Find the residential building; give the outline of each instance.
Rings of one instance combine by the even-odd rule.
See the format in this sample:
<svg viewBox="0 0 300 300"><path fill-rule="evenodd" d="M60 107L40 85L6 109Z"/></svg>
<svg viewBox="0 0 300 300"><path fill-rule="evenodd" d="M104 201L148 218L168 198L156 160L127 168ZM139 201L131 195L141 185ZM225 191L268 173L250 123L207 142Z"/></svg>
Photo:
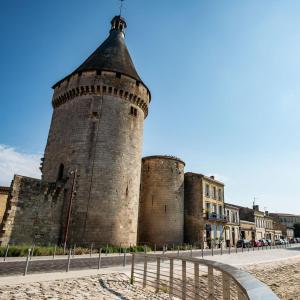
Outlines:
<svg viewBox="0 0 300 300"><path fill-rule="evenodd" d="M255 239L257 240L264 239L266 234L265 227L265 216L264 212L260 211L258 205L253 205L253 209L245 207L240 207L240 219L255 223Z"/></svg>
<svg viewBox="0 0 300 300"><path fill-rule="evenodd" d="M185 214L185 241L188 243L204 242L206 245L210 246L212 240L216 242L224 240L224 226L227 220L224 214L224 184L216 179L212 176L209 177L204 175L189 172L185 174L184 188Z"/></svg>
<svg viewBox="0 0 300 300"><path fill-rule="evenodd" d="M269 214L266 210L264 219L265 225L265 238L270 240L274 242L275 238L274 225L273 219L270 215L269 217Z"/></svg>
<svg viewBox="0 0 300 300"><path fill-rule="evenodd" d="M288 227L293 227L295 223L300 223L300 215L289 214L285 213L270 213L270 217L271 215L275 221L278 222L287 226Z"/></svg>
<svg viewBox="0 0 300 300"><path fill-rule="evenodd" d="M227 223L225 227L225 236L226 246L232 246L236 245L236 243L240 236L239 228L240 224L239 215L239 207L235 205L227 203L225 203L225 214L227 221Z"/></svg>
<svg viewBox="0 0 300 300"><path fill-rule="evenodd" d="M255 239L256 230L255 226L255 222L253 222L245 220L240 219L240 238L243 239L250 240L248 241Z"/></svg>

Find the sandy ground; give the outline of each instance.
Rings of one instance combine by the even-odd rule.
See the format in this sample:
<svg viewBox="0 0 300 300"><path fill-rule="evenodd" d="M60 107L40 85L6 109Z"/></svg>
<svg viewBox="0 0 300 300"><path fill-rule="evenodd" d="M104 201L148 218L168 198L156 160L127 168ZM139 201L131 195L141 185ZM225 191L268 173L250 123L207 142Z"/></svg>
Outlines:
<svg viewBox="0 0 300 300"><path fill-rule="evenodd" d="M253 265L247 266L242 268L256 277L270 287L274 292L280 299L289 300L300 300L300 257L295 258L291 258L287 260L280 261L269 263Z"/></svg>
<svg viewBox="0 0 300 300"><path fill-rule="evenodd" d="M118 273L118 274L97 275L73 279L69 279L41 282L30 283L19 285L1 286L0 293L0 300L41 300L45 299L58 300L64 299L89 300L129 300L134 299L139 300L148 299L146 300L159 299L169 299L168 295L159 293L159 295L150 291L141 289L136 286L130 285L128 275Z"/></svg>

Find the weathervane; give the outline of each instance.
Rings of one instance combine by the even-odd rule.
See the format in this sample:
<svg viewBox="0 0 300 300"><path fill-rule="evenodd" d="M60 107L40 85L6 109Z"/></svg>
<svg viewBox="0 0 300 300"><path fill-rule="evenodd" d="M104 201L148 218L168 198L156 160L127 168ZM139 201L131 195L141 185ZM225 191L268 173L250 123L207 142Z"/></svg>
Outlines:
<svg viewBox="0 0 300 300"><path fill-rule="evenodd" d="M120 2L120 7L119 8L120 12L120 16L121 16L123 7L123 2L126 0L119 0Z"/></svg>

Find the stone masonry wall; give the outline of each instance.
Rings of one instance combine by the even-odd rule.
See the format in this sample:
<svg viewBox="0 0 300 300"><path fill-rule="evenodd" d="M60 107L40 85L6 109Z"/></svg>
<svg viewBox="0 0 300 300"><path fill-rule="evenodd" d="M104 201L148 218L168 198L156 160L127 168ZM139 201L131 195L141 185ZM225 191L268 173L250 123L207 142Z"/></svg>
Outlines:
<svg viewBox="0 0 300 300"><path fill-rule="evenodd" d="M143 158L142 163L142 173L139 218L139 242L157 246L160 247L166 244L183 244L184 210L184 163L177 159L171 157L157 156Z"/></svg>
<svg viewBox="0 0 300 300"><path fill-rule="evenodd" d="M144 119L148 110L147 106L150 100L149 91L141 84L137 85L136 81L123 75L119 79L114 72L101 72L101 76L95 72L84 72L81 76L75 75L55 88L53 99L54 110L46 148L42 170L43 179L51 182L57 180L60 166L64 166L63 176L67 176L69 171L77 169L79 176L76 185L76 195L72 204L68 243L85 244L94 243L98 245L112 244L117 245L121 244L126 245L135 244L137 239L137 230L142 147Z"/></svg>
<svg viewBox="0 0 300 300"><path fill-rule="evenodd" d="M38 179L15 175L8 200L8 204L6 209L0 235L0 243L2 246L8 244L38 244L42 245L57 244L60 238L61 230L61 222L64 200L65 191L63 187L49 184Z"/></svg>
<svg viewBox="0 0 300 300"><path fill-rule="evenodd" d="M9 188L5 187L0 187L0 227L1 225L5 211L6 207L7 200L9 192Z"/></svg>
<svg viewBox="0 0 300 300"><path fill-rule="evenodd" d="M192 173L185 173L184 184L184 224L185 242L190 244L199 242L202 238L201 232L202 232L204 227L203 210L203 191L202 176Z"/></svg>

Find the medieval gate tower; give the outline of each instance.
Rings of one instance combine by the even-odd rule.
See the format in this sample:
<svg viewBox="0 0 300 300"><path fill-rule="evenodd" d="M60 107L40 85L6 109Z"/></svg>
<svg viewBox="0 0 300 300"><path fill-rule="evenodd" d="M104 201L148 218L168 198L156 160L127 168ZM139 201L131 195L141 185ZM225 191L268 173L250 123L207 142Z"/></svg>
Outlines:
<svg viewBox="0 0 300 300"><path fill-rule="evenodd" d="M137 237L138 213L144 119L146 118L151 97L150 92L139 76L130 57L125 41L125 35L126 21L120 16L115 16L111 22L111 29L108 37L85 62L69 75L54 85L54 93L52 103L54 109L42 166L42 179L48 182L67 181L66 190L67 195L63 215L62 237L68 231L68 243L92 243L105 244L124 245L135 244ZM72 176L69 171L76 171L78 175L76 186L76 193L72 200L70 195Z"/></svg>

